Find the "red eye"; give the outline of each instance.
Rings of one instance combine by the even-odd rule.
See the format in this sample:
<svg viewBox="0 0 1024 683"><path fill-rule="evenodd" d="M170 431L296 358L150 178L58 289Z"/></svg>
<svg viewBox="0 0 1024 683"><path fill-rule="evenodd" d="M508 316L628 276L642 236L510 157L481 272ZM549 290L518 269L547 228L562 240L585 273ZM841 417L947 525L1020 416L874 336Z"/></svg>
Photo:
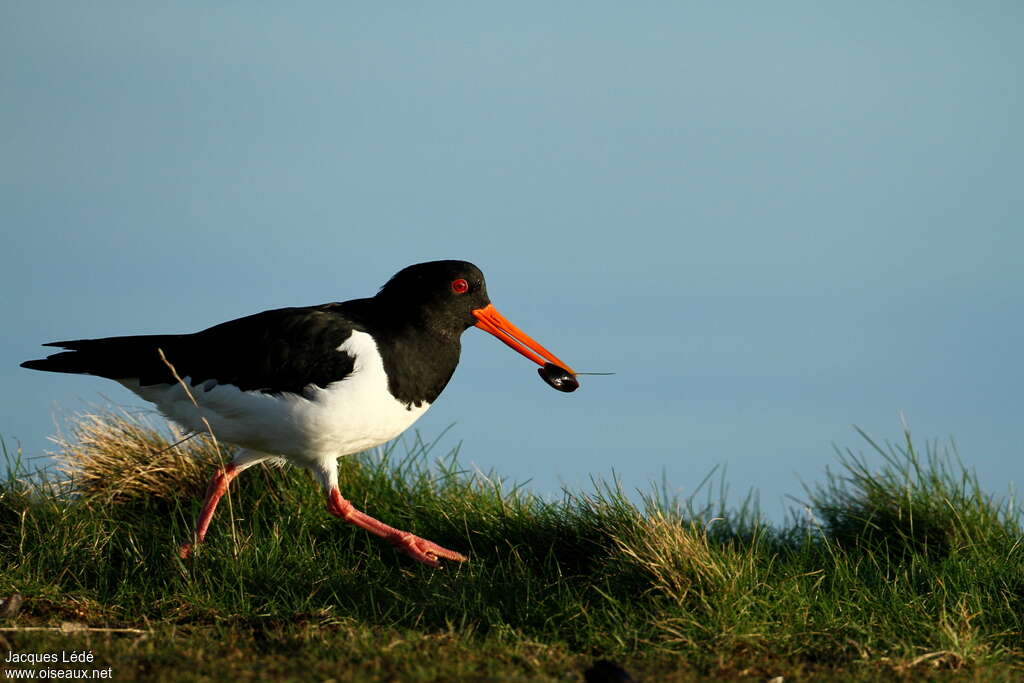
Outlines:
<svg viewBox="0 0 1024 683"><path fill-rule="evenodd" d="M469 287L468 282L464 279L460 278L455 280L451 282L451 289L454 293L459 294L463 294L468 291Z"/></svg>

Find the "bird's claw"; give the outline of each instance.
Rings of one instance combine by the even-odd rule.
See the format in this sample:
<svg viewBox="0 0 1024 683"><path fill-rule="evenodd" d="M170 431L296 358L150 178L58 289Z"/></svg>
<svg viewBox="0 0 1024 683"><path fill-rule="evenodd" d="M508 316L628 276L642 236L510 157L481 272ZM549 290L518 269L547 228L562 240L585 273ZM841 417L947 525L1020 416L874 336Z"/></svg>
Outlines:
<svg viewBox="0 0 1024 683"><path fill-rule="evenodd" d="M417 561L432 567L437 568L441 566L439 560L444 559L463 563L469 559L460 553L450 550L428 540L409 533L401 533L393 535L389 540L395 547Z"/></svg>

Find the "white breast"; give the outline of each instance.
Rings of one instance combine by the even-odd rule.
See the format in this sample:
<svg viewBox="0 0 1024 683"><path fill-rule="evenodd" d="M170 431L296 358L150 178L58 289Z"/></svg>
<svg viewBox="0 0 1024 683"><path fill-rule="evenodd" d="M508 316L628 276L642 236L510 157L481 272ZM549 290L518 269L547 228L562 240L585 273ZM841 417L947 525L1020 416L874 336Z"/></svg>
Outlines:
<svg viewBox="0 0 1024 683"><path fill-rule="evenodd" d="M403 404L390 394L381 356L371 335L356 330L337 350L355 357L354 369L350 375L323 388L313 385L306 387L303 396L289 393L275 395L251 391L242 391L231 385L214 385L207 390L206 382L190 389L199 407L198 411L180 384L140 386L137 380L121 380L122 384L144 399L154 403L164 415L190 430L204 432L208 429L201 418L207 420L219 440L271 454L278 454L299 465L308 466L329 457L336 457L362 451L394 438L416 421L431 404L424 402L419 406Z"/></svg>

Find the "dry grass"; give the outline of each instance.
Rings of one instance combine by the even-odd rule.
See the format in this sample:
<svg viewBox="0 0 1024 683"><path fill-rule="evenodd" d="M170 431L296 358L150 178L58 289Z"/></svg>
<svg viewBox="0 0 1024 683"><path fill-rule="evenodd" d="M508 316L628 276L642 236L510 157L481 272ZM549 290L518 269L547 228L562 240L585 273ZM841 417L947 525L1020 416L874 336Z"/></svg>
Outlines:
<svg viewBox="0 0 1024 683"><path fill-rule="evenodd" d="M651 589L679 604L685 604L694 599L701 601L704 595L725 589L736 575L726 570L733 567L738 556L735 550L725 547L712 547L705 526L695 522L688 523L672 519L657 511L649 517L638 521L628 534L614 536L614 542L624 557L647 574L651 583ZM734 556L725 560L725 554Z"/></svg>
<svg viewBox="0 0 1024 683"><path fill-rule="evenodd" d="M146 418L120 411L109 410L77 415L69 424L68 433L54 438L59 449L54 455L57 470L65 478L64 483L73 493L86 499L112 503L147 500L170 501L193 498L202 494L207 480L215 467L222 466L218 449L201 435L190 437L169 422L159 430Z"/></svg>

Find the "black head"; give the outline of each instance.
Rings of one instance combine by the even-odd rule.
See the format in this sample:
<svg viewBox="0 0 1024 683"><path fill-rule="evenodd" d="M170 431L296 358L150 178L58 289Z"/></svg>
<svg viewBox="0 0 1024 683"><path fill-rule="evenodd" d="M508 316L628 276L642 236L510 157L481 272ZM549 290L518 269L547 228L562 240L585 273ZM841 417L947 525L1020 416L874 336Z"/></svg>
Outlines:
<svg viewBox="0 0 1024 683"><path fill-rule="evenodd" d="M446 332L459 334L478 322L472 311L485 308L490 302L482 272L472 263L455 260L444 260L422 263L406 267L393 276L381 289L375 298L387 302L390 307L407 312L415 311L418 319L432 328Z"/></svg>
<svg viewBox="0 0 1024 683"><path fill-rule="evenodd" d="M457 337L470 326L475 326L491 334L522 355L541 366L540 376L552 386L564 392L574 391L579 385L574 374L566 364L499 313L490 302L482 272L468 261L446 260L412 265L398 272L381 289L375 299L403 320L403 326L414 320L415 324L450 337Z"/></svg>

